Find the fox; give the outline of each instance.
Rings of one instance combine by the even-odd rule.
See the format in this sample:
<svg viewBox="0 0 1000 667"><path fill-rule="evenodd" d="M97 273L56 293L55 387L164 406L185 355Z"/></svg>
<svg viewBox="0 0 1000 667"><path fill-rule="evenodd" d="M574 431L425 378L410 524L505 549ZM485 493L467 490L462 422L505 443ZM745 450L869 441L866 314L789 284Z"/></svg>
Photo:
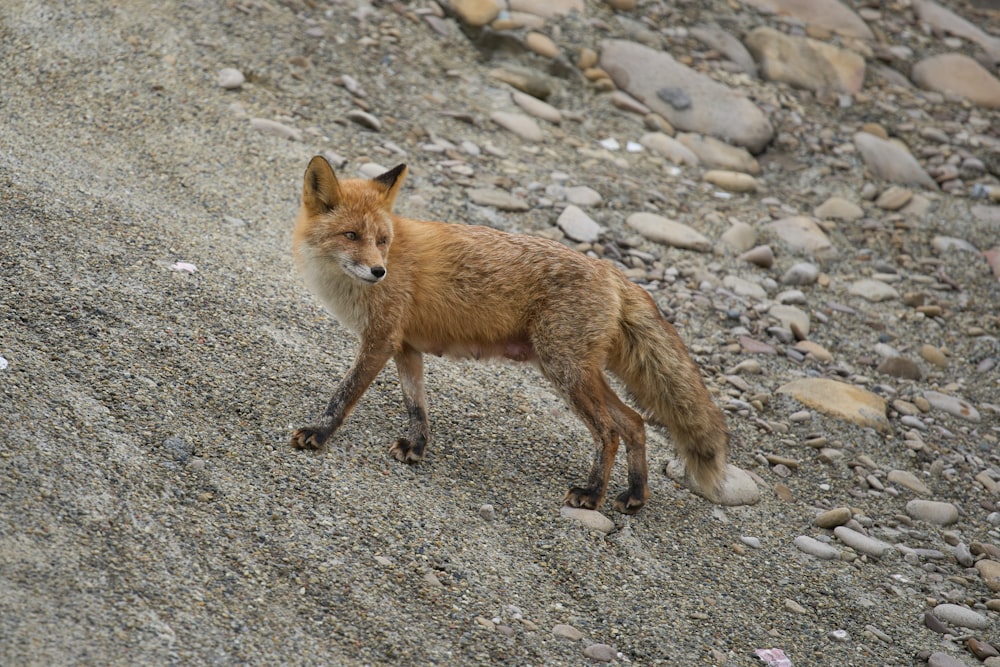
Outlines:
<svg viewBox="0 0 1000 667"><path fill-rule="evenodd" d="M564 505L597 510L604 502L619 443L626 447L627 488L614 499L615 511L635 514L649 498L645 419L669 430L689 479L710 498L725 476L730 435L722 412L712 399L678 332L661 314L648 292L630 280L609 261L592 258L553 240L480 226L411 219L394 213L394 203L409 169L403 163L373 178L338 179L328 161L318 154L307 164L293 236L293 256L304 281L329 312L360 339L353 364L314 424L293 431L290 444L296 449L321 450L390 359L396 363L409 429L388 448L392 458L413 465L423 460L430 435L423 371L423 354L480 360L502 359L534 365L586 426L594 442L593 461L585 484L567 489ZM619 378L643 414L629 407L610 386L607 371Z"/></svg>

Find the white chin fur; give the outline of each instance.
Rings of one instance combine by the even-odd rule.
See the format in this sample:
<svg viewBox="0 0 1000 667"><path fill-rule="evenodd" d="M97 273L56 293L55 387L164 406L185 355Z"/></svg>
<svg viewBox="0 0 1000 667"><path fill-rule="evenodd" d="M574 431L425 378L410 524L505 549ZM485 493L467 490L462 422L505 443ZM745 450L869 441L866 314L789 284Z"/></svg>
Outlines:
<svg viewBox="0 0 1000 667"><path fill-rule="evenodd" d="M341 266L347 274L351 277L368 284L374 284L385 278L385 273L381 278L374 276L371 272L370 267L363 265L352 263L346 263Z"/></svg>

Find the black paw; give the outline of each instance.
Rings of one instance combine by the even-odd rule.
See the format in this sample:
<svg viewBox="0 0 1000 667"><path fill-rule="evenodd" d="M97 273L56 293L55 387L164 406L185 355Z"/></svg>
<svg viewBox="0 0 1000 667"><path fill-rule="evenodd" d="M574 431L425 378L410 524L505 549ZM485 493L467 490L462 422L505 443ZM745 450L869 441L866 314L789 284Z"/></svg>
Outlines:
<svg viewBox="0 0 1000 667"><path fill-rule="evenodd" d="M329 436L329 432L323 429L310 427L297 429L293 433L290 440L291 446L297 449L317 450L321 449Z"/></svg>
<svg viewBox="0 0 1000 667"><path fill-rule="evenodd" d="M409 464L414 464L420 462L424 456L423 447L414 445L411 441L405 438L400 438L393 443L389 450L390 455L397 460Z"/></svg>
<svg viewBox="0 0 1000 667"><path fill-rule="evenodd" d="M579 487L571 487L567 492L564 500L564 504L574 507L589 509L595 509L600 506L603 500L603 493L598 489Z"/></svg>
<svg viewBox="0 0 1000 667"><path fill-rule="evenodd" d="M634 514L640 510L644 505L646 501L644 494L629 491L625 491L618 495L614 502L614 509L624 514Z"/></svg>

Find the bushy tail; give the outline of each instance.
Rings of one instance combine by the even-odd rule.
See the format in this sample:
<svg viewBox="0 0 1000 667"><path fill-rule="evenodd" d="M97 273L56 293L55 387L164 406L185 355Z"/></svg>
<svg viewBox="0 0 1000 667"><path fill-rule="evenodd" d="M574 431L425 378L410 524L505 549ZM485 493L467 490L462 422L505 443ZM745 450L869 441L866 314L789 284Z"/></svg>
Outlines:
<svg viewBox="0 0 1000 667"><path fill-rule="evenodd" d="M635 285L627 284L624 289L621 322L622 341L612 355L610 370L622 380L649 420L667 427L688 473L705 493L713 496L725 476L729 435L722 412L713 402L696 366L690 357L683 342L671 324L662 318L649 295Z"/></svg>

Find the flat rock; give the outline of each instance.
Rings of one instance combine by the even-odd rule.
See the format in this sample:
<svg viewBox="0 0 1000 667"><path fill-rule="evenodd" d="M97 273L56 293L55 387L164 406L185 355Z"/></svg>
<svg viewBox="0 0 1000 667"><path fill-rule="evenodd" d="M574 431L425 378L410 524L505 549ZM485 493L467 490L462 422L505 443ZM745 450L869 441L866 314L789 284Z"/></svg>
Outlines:
<svg viewBox="0 0 1000 667"><path fill-rule="evenodd" d="M746 173L734 171L717 169L706 172L703 176L703 180L730 192L743 193L752 192L756 190L758 186L757 179Z"/></svg>
<svg viewBox="0 0 1000 667"><path fill-rule="evenodd" d="M780 387L777 391L791 396L803 404L826 414L866 427L870 427L882 432L888 432L890 428L886 413L886 401L881 397L858 387L827 378L801 378L790 382Z"/></svg>
<svg viewBox="0 0 1000 667"><path fill-rule="evenodd" d="M533 142L539 142L544 139L544 135L541 129L533 118L523 114L514 112L495 111L490 114L491 120L498 125L524 139Z"/></svg>
<svg viewBox="0 0 1000 667"><path fill-rule="evenodd" d="M1000 561L989 559L982 559L975 562L975 568L979 573L984 582L991 591L1000 591Z"/></svg>
<svg viewBox="0 0 1000 667"><path fill-rule="evenodd" d="M907 358L899 356L886 357L878 366L876 370L880 373L904 379L915 380L919 380L922 376L919 365L913 361Z"/></svg>
<svg viewBox="0 0 1000 667"><path fill-rule="evenodd" d="M245 77L241 71L233 68L223 68L218 73L217 78L217 82L220 87L231 90L238 89L245 83Z"/></svg>
<svg viewBox="0 0 1000 667"><path fill-rule="evenodd" d="M753 226L741 221L735 221L731 225L721 236L720 238L728 247L737 252L743 252L752 248L756 242L757 236Z"/></svg>
<svg viewBox="0 0 1000 667"><path fill-rule="evenodd" d="M690 34L700 41L719 52L736 65L745 73L756 76L757 72L757 65L752 56L740 40L714 23L704 23L690 28Z"/></svg>
<svg viewBox="0 0 1000 667"><path fill-rule="evenodd" d="M915 499L908 502L905 508L908 515L912 518L936 525L945 526L955 523L959 517L958 507L951 503L920 499Z"/></svg>
<svg viewBox="0 0 1000 667"><path fill-rule="evenodd" d="M982 419L977 409L967 402L957 397L950 395L934 391L924 391L924 397L930 404L934 408L963 419L974 422L978 422Z"/></svg>
<svg viewBox="0 0 1000 667"><path fill-rule="evenodd" d="M589 528L606 534L613 531L615 527L614 522L606 516L595 510L566 506L560 507L560 515L578 522Z"/></svg>
<svg viewBox="0 0 1000 667"><path fill-rule="evenodd" d="M864 216L864 212L860 206L840 197L832 196L814 209L814 215L818 218L851 221L858 220Z"/></svg>
<svg viewBox="0 0 1000 667"><path fill-rule="evenodd" d="M503 190L492 188L475 188L467 191L467 195L470 201L477 205L494 207L500 210L509 211L527 211L530 207L526 201Z"/></svg>
<svg viewBox="0 0 1000 667"><path fill-rule="evenodd" d="M853 282L849 287L848 292L853 295L858 296L872 302L879 302L899 298L899 293L892 286L879 280L873 279L864 279Z"/></svg>
<svg viewBox="0 0 1000 667"><path fill-rule="evenodd" d="M578 641L584 637L584 634L579 630L573 626L566 624L556 624L552 629L552 633L557 636L562 637L571 641Z"/></svg>
<svg viewBox="0 0 1000 667"><path fill-rule="evenodd" d="M523 110L532 116L536 117L554 124L559 124L562 120L562 115L559 110L546 102L535 97L519 91L514 91L512 94L512 100Z"/></svg>
<svg viewBox="0 0 1000 667"><path fill-rule="evenodd" d="M942 622L950 625L963 627L975 630L983 630L989 627L989 622L986 617L973 610L963 606L955 604L946 603L937 605L933 608L932 613Z"/></svg>
<svg viewBox="0 0 1000 667"><path fill-rule="evenodd" d="M895 183L920 186L935 190L939 189L937 184L907 149L898 142L882 139L866 132L859 132L854 135L853 140L867 167L877 177Z"/></svg>
<svg viewBox="0 0 1000 667"><path fill-rule="evenodd" d="M739 259L743 260L764 268L772 268L774 261L774 255L772 249L767 245L761 245L750 249L740 255Z"/></svg>
<svg viewBox="0 0 1000 667"><path fill-rule="evenodd" d="M825 511L815 517L814 522L818 527L826 529L832 529L838 526L846 524L852 517L853 513L849 507L839 507Z"/></svg>
<svg viewBox="0 0 1000 667"><path fill-rule="evenodd" d="M846 526L839 526L834 529L834 533L837 538L846 545L859 552L875 558L881 558L895 553L894 547L888 543L852 530Z"/></svg>
<svg viewBox="0 0 1000 667"><path fill-rule="evenodd" d="M837 253L830 240L814 220L806 216L795 216L776 220L765 226L770 230L793 252L804 252L822 258L834 257Z"/></svg>
<svg viewBox="0 0 1000 667"><path fill-rule="evenodd" d="M768 315L779 321L781 325L794 331L796 329L804 335L808 335L810 331L810 319L807 313L796 306L783 304L774 304L768 310Z"/></svg>
<svg viewBox="0 0 1000 667"><path fill-rule="evenodd" d="M925 89L963 97L980 107L993 109L1000 108L1000 81L984 68L974 59L959 53L944 53L923 59L915 64L911 71L911 77L916 84Z"/></svg>
<svg viewBox="0 0 1000 667"><path fill-rule="evenodd" d="M751 297L760 300L766 299L766 292L762 286L734 275L727 275L723 280L723 286L738 296L745 297Z"/></svg>
<svg viewBox="0 0 1000 667"><path fill-rule="evenodd" d="M936 651L927 658L927 667L967 667L967 663L944 652Z"/></svg>
<svg viewBox="0 0 1000 667"><path fill-rule="evenodd" d="M741 172L746 174L757 175L761 173L761 167L755 158L743 147L731 145L713 137L689 133L679 133L675 139L688 148L697 155L701 163L711 168Z"/></svg>
<svg viewBox="0 0 1000 667"><path fill-rule="evenodd" d="M994 63L1000 62L1000 38L988 34L972 23L930 0L912 0L912 7L920 19L938 30L958 36L978 44L990 57Z"/></svg>
<svg viewBox="0 0 1000 667"><path fill-rule="evenodd" d="M302 141L303 137L302 132L298 129L273 120L261 118L250 118L251 127L263 134L274 136L294 141Z"/></svg>
<svg viewBox="0 0 1000 667"><path fill-rule="evenodd" d="M807 24L816 26L843 36L859 38L865 40L871 40L875 37L863 19L839 0L823 0L819 2L815 0L743 0L744 3L766 12L793 17Z"/></svg>
<svg viewBox="0 0 1000 667"><path fill-rule="evenodd" d="M621 40L604 40L601 45L601 66L612 78L615 84L668 120L670 124L682 131L707 134L747 148L754 153L760 152L773 138L774 130L764 112L739 91L731 89L681 64L668 54L637 43ZM678 109L662 99L657 92L665 88L680 88L690 100L690 108Z"/></svg>
<svg viewBox="0 0 1000 667"><path fill-rule="evenodd" d="M587 646L583 652L584 656L596 662L611 662L617 659L617 651L609 645L601 643L595 643Z"/></svg>
<svg viewBox="0 0 1000 667"><path fill-rule="evenodd" d="M710 240L690 227L679 222L651 213L640 212L631 215L626 219L627 224L649 240L680 248L695 250L701 252L711 252L711 244Z"/></svg>
<svg viewBox="0 0 1000 667"><path fill-rule="evenodd" d="M814 538L805 535L794 538L793 543L799 550L822 560L839 560L841 553L839 549L828 543L822 542Z"/></svg>
<svg viewBox="0 0 1000 667"><path fill-rule="evenodd" d="M649 150L679 165L698 166L700 161L696 154L677 140L661 132L646 133L640 138L639 143Z"/></svg>
<svg viewBox="0 0 1000 667"><path fill-rule="evenodd" d="M596 206L602 202L603 198L599 192L588 186L573 186L566 189L566 200L571 204L579 206Z"/></svg>
<svg viewBox="0 0 1000 667"><path fill-rule="evenodd" d="M598 240L601 229L600 225L592 219L581 209L574 205L567 205L557 219L557 224L566 236L575 241L592 243Z"/></svg>
<svg viewBox="0 0 1000 667"><path fill-rule="evenodd" d="M864 58L856 53L811 38L792 36L769 27L759 27L748 34L744 41L758 63L761 75L765 79L787 83L796 87L814 91L835 91L853 95L860 91L864 83L866 67ZM815 7L826 3L814 3Z"/></svg>
<svg viewBox="0 0 1000 667"><path fill-rule="evenodd" d="M814 264L807 262L797 262L787 269L779 281L785 285L810 285L817 282L819 274L819 268Z"/></svg>

